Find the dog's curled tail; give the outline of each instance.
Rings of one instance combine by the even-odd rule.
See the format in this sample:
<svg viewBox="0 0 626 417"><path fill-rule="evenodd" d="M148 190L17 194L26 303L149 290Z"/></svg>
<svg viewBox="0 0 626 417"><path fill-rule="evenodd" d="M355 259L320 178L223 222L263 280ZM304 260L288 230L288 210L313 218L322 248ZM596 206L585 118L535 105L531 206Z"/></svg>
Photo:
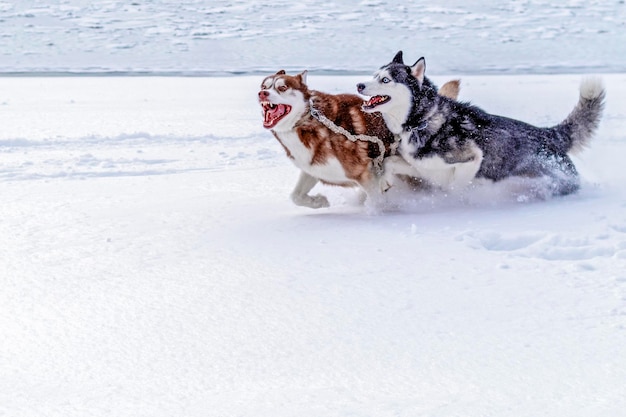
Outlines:
<svg viewBox="0 0 626 417"><path fill-rule="evenodd" d="M581 80L579 101L573 110L563 122L558 126L566 131L570 139L569 143L565 150L570 153L577 153L583 150L593 136L599 125L605 103L605 98L606 94L603 82L599 77L586 77Z"/></svg>

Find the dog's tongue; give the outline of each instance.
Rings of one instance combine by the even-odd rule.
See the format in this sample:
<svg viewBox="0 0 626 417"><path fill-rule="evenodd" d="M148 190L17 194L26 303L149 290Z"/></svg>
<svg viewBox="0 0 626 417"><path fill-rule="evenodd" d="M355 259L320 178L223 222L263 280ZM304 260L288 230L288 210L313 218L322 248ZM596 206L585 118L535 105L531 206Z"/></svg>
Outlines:
<svg viewBox="0 0 626 417"><path fill-rule="evenodd" d="M378 104L383 101L384 101L384 98L381 96L373 96L366 102L366 106L368 106L372 107Z"/></svg>
<svg viewBox="0 0 626 417"><path fill-rule="evenodd" d="M278 120L286 113L287 106L282 104L278 104L271 108L266 108L264 114L264 127L273 127Z"/></svg>

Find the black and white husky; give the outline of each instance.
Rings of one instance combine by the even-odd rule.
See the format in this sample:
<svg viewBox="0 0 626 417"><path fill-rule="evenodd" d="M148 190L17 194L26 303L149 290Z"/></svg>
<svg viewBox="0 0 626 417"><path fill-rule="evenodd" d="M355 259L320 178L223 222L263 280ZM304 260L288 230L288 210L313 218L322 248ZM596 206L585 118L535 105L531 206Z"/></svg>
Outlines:
<svg viewBox="0 0 626 417"><path fill-rule="evenodd" d="M405 65L400 50L391 62L376 72L372 81L356 85L358 92L371 98L362 104L365 112L381 112L390 131L401 136L400 156L386 159L384 180L390 186L394 174L406 174L427 179L431 184L448 189L464 187L477 177L497 181L513 176L548 179L548 194L564 195L577 191L580 182L577 171L568 154L582 149L598 127L604 104L605 92L601 80L594 78L583 79L578 104L565 120L554 127L539 128L517 120L489 114L477 107L438 95L436 86L425 76L425 61L422 57L412 66Z"/></svg>

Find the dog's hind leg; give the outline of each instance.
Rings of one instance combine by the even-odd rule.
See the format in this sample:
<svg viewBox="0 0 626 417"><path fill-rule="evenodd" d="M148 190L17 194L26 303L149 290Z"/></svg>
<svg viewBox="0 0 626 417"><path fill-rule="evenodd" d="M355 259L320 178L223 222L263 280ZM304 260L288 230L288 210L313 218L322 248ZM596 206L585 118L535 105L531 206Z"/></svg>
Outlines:
<svg viewBox="0 0 626 417"><path fill-rule="evenodd" d="M550 186L553 196L564 196L576 192L580 187L580 179L577 171L572 161L566 154L565 156L555 156L547 160L547 166L546 170L552 181Z"/></svg>
<svg viewBox="0 0 626 417"><path fill-rule="evenodd" d="M309 191L320 181L318 179L302 171L295 187L291 194L291 200L297 205L312 208L318 208L329 207L330 204L325 196L319 194L312 196L308 195Z"/></svg>
<svg viewBox="0 0 626 417"><path fill-rule="evenodd" d="M576 192L580 187L580 179L577 170L568 155L544 155L543 156L534 158L521 169L516 170L513 175L528 179L529 188L527 192L532 198L539 199L546 199L552 196L564 196Z"/></svg>

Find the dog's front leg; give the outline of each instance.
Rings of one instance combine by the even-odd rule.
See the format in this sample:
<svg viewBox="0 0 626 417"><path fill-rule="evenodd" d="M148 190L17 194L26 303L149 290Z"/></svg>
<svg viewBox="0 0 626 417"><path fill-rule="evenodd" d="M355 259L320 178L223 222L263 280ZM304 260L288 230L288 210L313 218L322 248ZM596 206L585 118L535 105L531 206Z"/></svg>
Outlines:
<svg viewBox="0 0 626 417"><path fill-rule="evenodd" d="M419 174L413 166L408 163L405 159L397 155L388 157L384 159L384 170L383 174L380 178L379 183L381 191L386 191L393 186L396 175L406 175L412 177L419 177Z"/></svg>
<svg viewBox="0 0 626 417"><path fill-rule="evenodd" d="M312 208L318 208L329 207L330 204L325 196L319 194L312 196L308 195L309 191L320 181L318 179L302 171L295 187L291 194L291 200L297 205Z"/></svg>

